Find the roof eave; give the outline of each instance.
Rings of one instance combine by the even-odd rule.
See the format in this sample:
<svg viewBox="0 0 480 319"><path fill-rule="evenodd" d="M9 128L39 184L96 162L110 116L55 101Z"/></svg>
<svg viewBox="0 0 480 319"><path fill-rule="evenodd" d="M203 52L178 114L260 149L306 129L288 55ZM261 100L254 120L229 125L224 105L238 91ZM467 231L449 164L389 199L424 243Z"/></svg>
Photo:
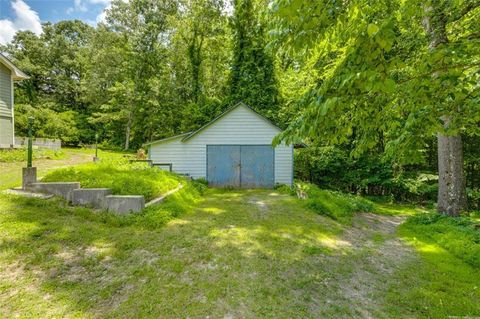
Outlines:
<svg viewBox="0 0 480 319"><path fill-rule="evenodd" d="M7 68L11 70L12 74L12 79L15 81L19 81L31 78L23 72L17 67L4 55L0 53L0 62L6 66Z"/></svg>
<svg viewBox="0 0 480 319"><path fill-rule="evenodd" d="M24 73L20 71L20 73L15 72L15 73L12 77L13 80L15 81L19 81L28 79L31 78Z"/></svg>
<svg viewBox="0 0 480 319"><path fill-rule="evenodd" d="M186 135L190 134L192 132L188 132L184 133L169 137L157 140L142 144L142 146L147 146L159 143L161 143L178 138L179 138Z"/></svg>

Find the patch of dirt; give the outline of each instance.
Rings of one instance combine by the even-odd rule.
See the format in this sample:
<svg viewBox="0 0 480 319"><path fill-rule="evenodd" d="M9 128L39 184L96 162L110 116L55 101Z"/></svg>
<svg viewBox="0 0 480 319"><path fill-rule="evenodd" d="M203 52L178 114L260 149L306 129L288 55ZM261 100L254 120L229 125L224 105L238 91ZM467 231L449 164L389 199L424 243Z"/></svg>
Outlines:
<svg viewBox="0 0 480 319"><path fill-rule="evenodd" d="M354 259L353 269L349 275L338 276L336 283L344 297L350 301L351 310L363 318L373 318L377 317L375 310L379 308L382 296L388 286L388 278L403 265L417 258L412 248L395 236L396 228L405 220L404 216L388 216L365 213L357 215L354 219L352 227L345 231L343 239L351 243L353 248L350 258Z"/></svg>

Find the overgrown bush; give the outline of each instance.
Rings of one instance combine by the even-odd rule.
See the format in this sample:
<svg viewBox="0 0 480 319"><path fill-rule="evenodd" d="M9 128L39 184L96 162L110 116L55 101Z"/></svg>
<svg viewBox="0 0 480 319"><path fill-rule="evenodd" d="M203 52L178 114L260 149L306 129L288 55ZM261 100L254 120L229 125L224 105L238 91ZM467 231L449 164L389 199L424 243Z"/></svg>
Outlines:
<svg viewBox="0 0 480 319"><path fill-rule="evenodd" d="M405 223L401 226L402 231L409 231L418 236L425 236L434 241L451 253L474 267L480 267L480 223L476 222L472 219L468 217L463 217L455 218L433 213L410 216Z"/></svg>
<svg viewBox="0 0 480 319"><path fill-rule="evenodd" d="M307 206L316 212L320 214L328 216L335 220L345 223L349 223L355 212L369 212L373 211L374 207L373 203L359 196L328 190L321 189L312 184L301 183L296 186L302 192L306 192L306 197L305 201Z"/></svg>

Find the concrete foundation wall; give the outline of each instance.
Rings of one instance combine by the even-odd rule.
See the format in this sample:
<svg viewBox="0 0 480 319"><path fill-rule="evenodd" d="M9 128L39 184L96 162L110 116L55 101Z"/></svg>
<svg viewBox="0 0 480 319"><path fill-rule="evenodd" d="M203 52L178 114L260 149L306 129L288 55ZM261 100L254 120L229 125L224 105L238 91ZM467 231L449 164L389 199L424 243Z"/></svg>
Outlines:
<svg viewBox="0 0 480 319"><path fill-rule="evenodd" d="M145 201L144 196L140 195L109 195L105 197L105 202L104 209L108 210L108 211L117 213L122 214L126 214L132 212L134 213L139 212L144 209L145 205Z"/></svg>
<svg viewBox="0 0 480 319"><path fill-rule="evenodd" d="M82 189L74 189L71 193L71 200L73 205L83 206L97 208L99 209L104 207L105 203L105 197L112 194L111 189L105 188L90 188L86 189L80 188Z"/></svg>
<svg viewBox="0 0 480 319"><path fill-rule="evenodd" d="M80 188L80 182L51 182L49 183L32 183L27 186L26 190L33 192L39 193L50 194L62 197L68 201L72 200L71 199L71 192L76 189Z"/></svg>

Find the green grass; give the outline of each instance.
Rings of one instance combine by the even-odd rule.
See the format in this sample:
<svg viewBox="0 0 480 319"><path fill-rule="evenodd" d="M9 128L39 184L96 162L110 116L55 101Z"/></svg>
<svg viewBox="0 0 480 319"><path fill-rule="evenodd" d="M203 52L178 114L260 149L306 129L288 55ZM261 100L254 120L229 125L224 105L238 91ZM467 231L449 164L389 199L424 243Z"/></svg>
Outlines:
<svg viewBox="0 0 480 319"><path fill-rule="evenodd" d="M184 179L175 174L150 167L146 164L142 163L129 163L125 160L117 160L105 161L98 163L90 163L58 169L50 172L41 180L47 182L80 182L80 185L85 188L108 188L112 189L113 194L128 195L144 195L147 202L172 189L176 188Z"/></svg>
<svg viewBox="0 0 480 319"><path fill-rule="evenodd" d="M308 195L306 201L307 206L320 214L328 216L335 220L348 224L356 212L371 212L375 209L373 203L361 197L344 193L321 189L312 184L301 184L297 186L300 192L304 192Z"/></svg>
<svg viewBox="0 0 480 319"><path fill-rule="evenodd" d="M429 212L432 210L425 208L421 206L417 206L410 204L403 204L388 202L373 202L374 207L373 211L377 214L395 216L395 215L408 216L412 216L418 214Z"/></svg>
<svg viewBox="0 0 480 319"><path fill-rule="evenodd" d="M41 318L181 318L225 317L244 318L264 317L277 318L354 318L363 317L386 318L445 318L449 316L480 316L479 292L480 278L478 270L445 250L429 237L423 237L421 230L406 225L400 229L400 235L412 248L401 244L395 233L385 232L377 225L388 225L398 216L378 215L379 220L387 220L383 224L357 216L351 226L320 215L308 208L302 200L275 191L261 190L206 190L197 183L188 183L184 189L168 198L164 204L144 210L141 214L120 217L107 213L66 206L60 199L42 200L0 195L0 308L4 317Z"/></svg>
<svg viewBox="0 0 480 319"><path fill-rule="evenodd" d="M20 149L0 149L0 162L8 163L15 162L26 162L27 156L27 151L25 147ZM33 160L46 159L56 160L65 158L66 154L61 150L53 150L40 148L38 149L34 149L32 154Z"/></svg>
<svg viewBox="0 0 480 319"><path fill-rule="evenodd" d="M476 257L472 258L478 251L478 244L471 241L471 233L467 235L456 225L444 220L428 225L421 222L415 217L400 227L399 235L415 249L420 259L410 263L394 274L391 278L391 284L387 293L385 307L393 318L445 318L476 317L480 316L480 267L471 265L476 263ZM448 239L452 239L452 243L444 242ZM471 245L477 245L476 249ZM451 248L456 245L456 249Z"/></svg>
<svg viewBox="0 0 480 319"><path fill-rule="evenodd" d="M408 219L402 228L411 233L420 234L422 238L426 238L449 252L474 267L480 268L480 223L468 217L461 217L457 218L449 217L434 213L414 215Z"/></svg>
<svg viewBox="0 0 480 319"><path fill-rule="evenodd" d="M76 165L84 163L91 162L96 150L91 149L77 148L78 149L66 148L62 148L61 152L57 150L56 154L64 154L59 157L55 157L51 156L51 151L39 149L40 150L34 150L33 156L34 154L33 166L37 168L37 177L41 178L50 171L58 168ZM26 166L26 155L21 153L25 150L13 150L15 158L20 159L20 161L0 161L0 190L21 186L22 168ZM98 154L101 159L105 161L120 160L125 160L124 156L133 156L130 154L99 150ZM12 156L12 154L3 153L5 159ZM38 154L46 154L49 156L43 156Z"/></svg>

